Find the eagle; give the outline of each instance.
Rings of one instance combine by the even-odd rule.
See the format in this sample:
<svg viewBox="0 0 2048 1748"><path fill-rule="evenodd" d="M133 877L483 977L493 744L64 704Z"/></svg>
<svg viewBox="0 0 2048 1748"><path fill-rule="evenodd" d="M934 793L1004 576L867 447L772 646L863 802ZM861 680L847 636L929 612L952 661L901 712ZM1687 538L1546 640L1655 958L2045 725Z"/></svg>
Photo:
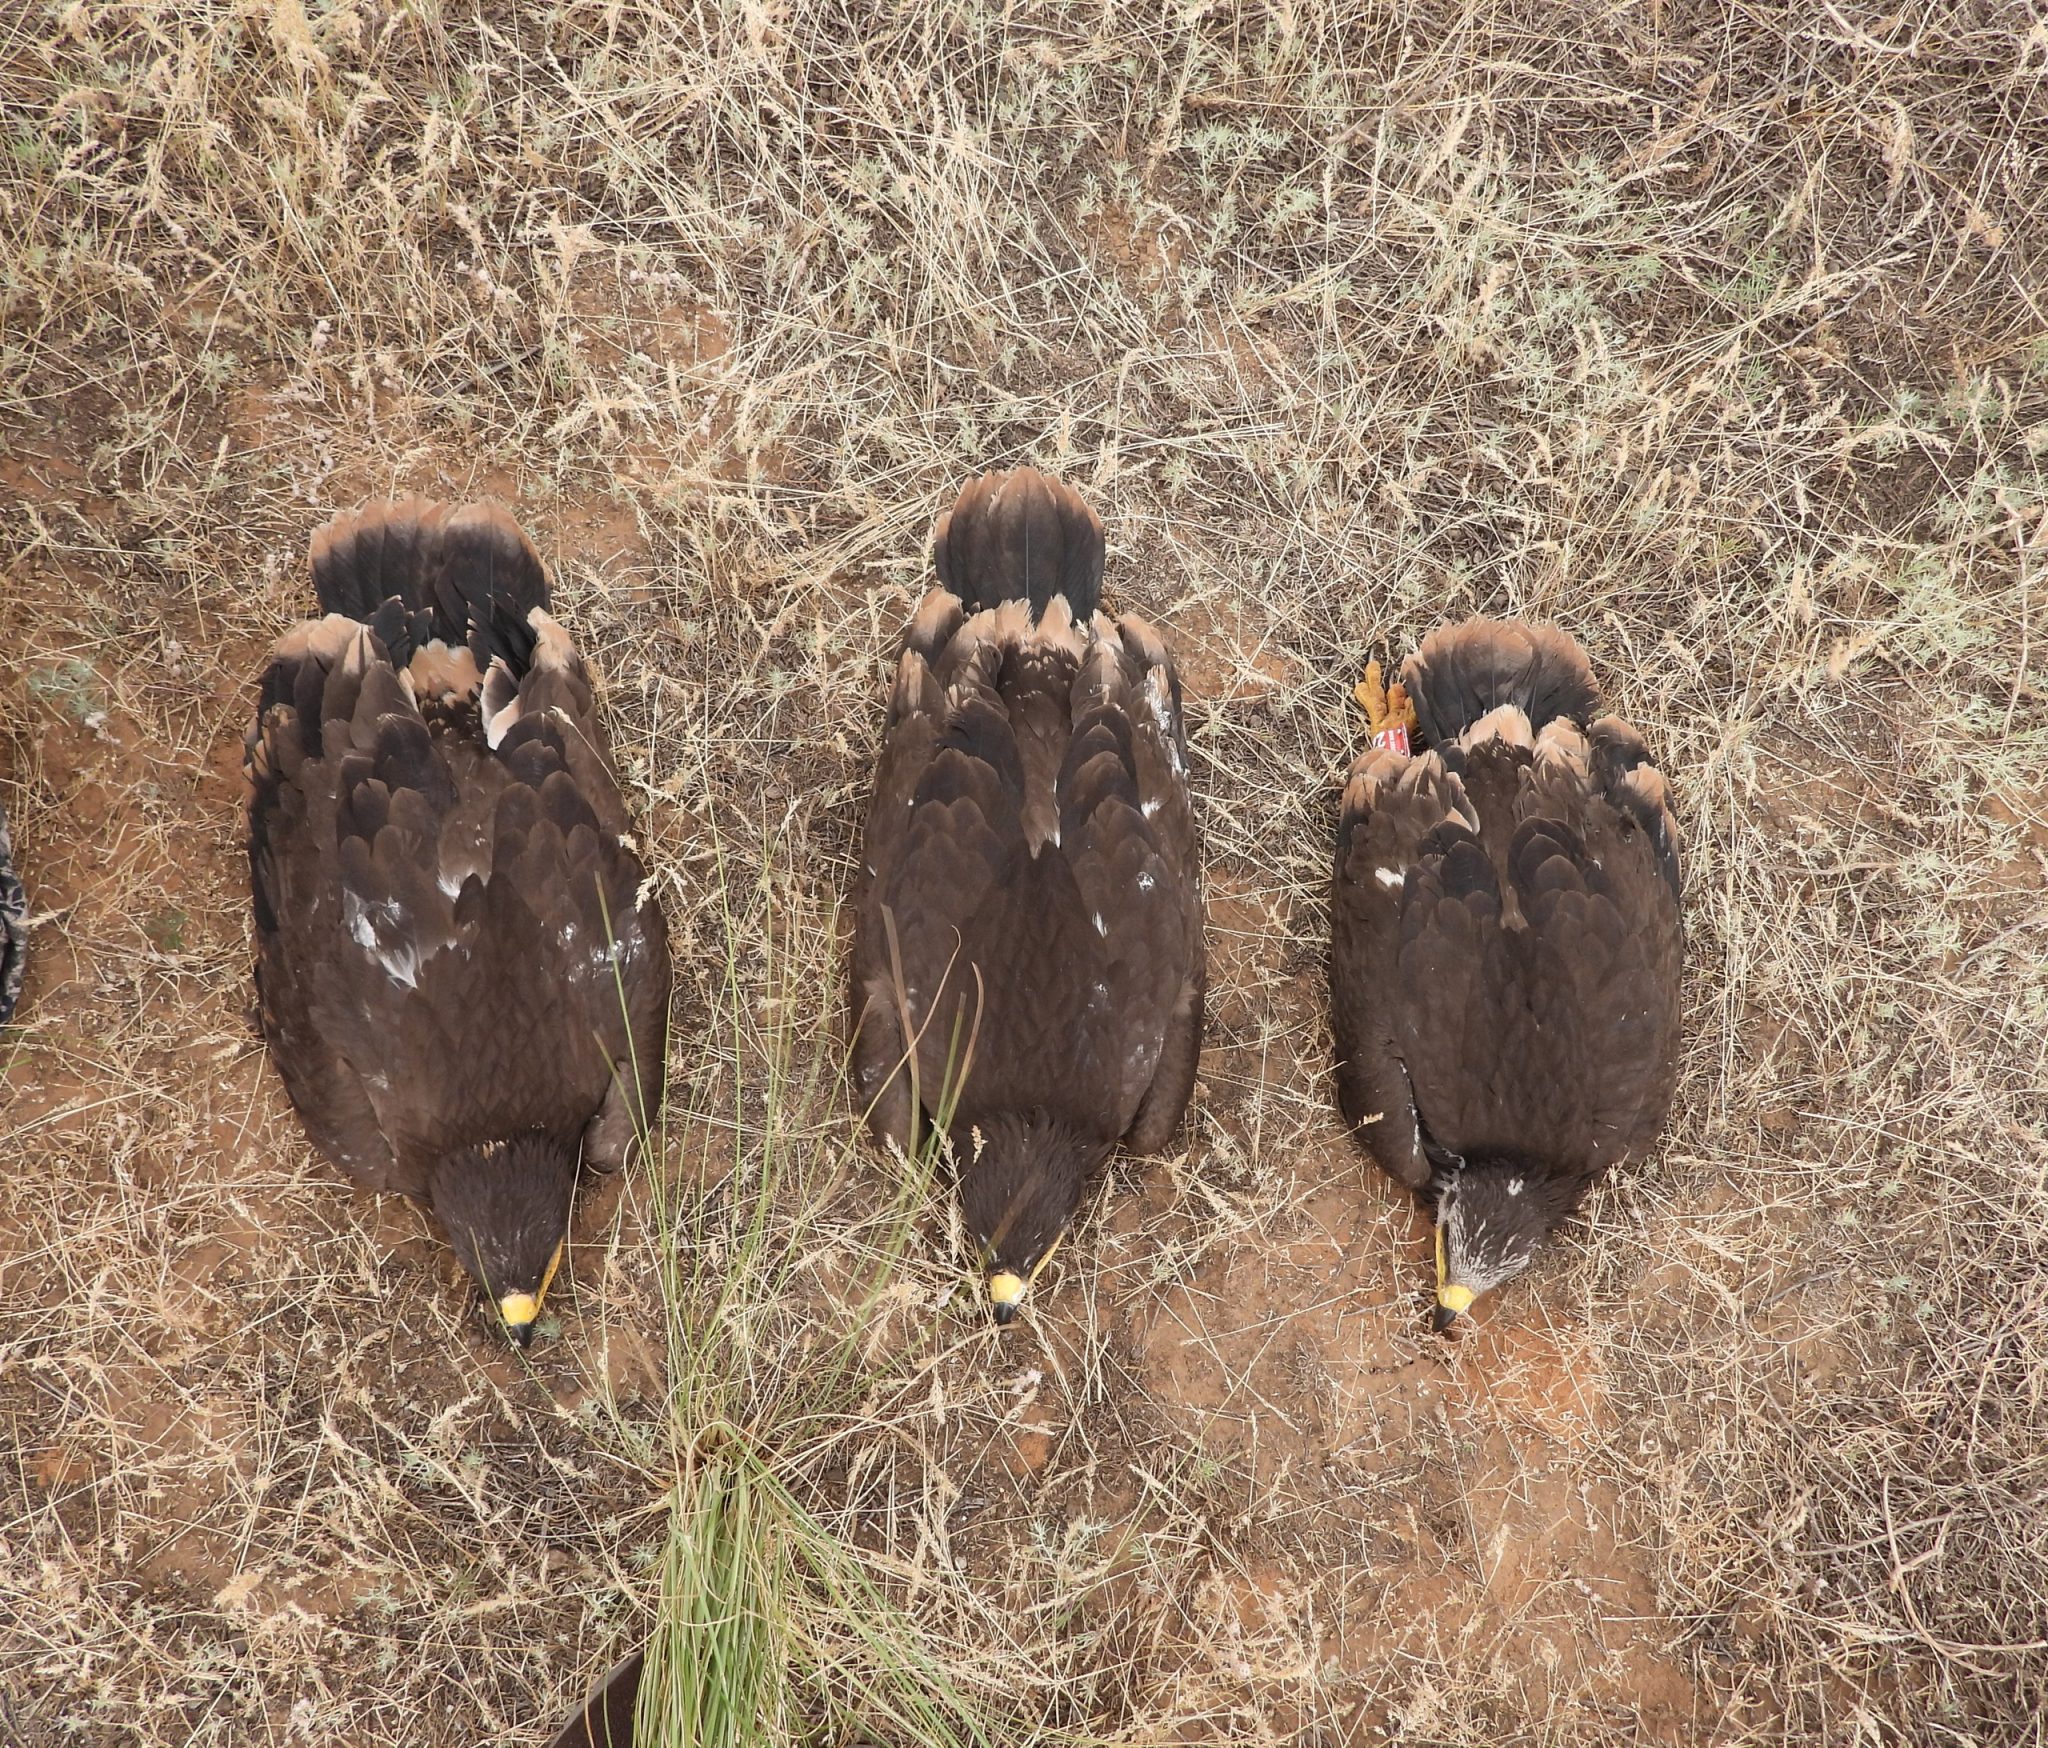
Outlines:
<svg viewBox="0 0 2048 1748"><path fill-rule="evenodd" d="M663 918L632 837L584 662L550 612L547 576L529 540L502 508L411 500L372 503L313 534L310 569L323 617L296 625L273 645L244 756L258 1007L271 1058L313 1143L363 1189L400 1192L429 1208L513 1340L527 1346L564 1248L579 1160L601 1171L620 1167L659 1102L671 976Z"/></svg>
<svg viewBox="0 0 2048 1748"><path fill-rule="evenodd" d="M1089 1181L1120 1141L1139 1154L1159 1150L1176 1129L1194 1085L1202 1034L1205 974L1199 870L1179 681L1160 634L1134 613L1113 620L1097 610L1106 549L1101 521L1072 489L1029 467L970 479L935 529L936 586L916 609L894 676L853 906L854 1085L878 1142L908 1151L928 1118L950 1138L962 1211L997 1323L1009 1323L1073 1218Z"/></svg>
<svg viewBox="0 0 2048 1748"><path fill-rule="evenodd" d="M1437 1227L1436 1329L1443 1332L1483 1294L1519 1272L1605 1171L1648 1150L1673 1101L1680 1030L1681 870L1669 787L1639 733L1605 709L1586 656L1566 633L1546 625L1476 619L1432 633L1404 665L1400 684L1380 693L1376 663L1361 688L1376 740L1349 769L1339 810L1332 895L1331 998L1338 1098L1346 1121L1379 1165L1423 1200Z"/></svg>

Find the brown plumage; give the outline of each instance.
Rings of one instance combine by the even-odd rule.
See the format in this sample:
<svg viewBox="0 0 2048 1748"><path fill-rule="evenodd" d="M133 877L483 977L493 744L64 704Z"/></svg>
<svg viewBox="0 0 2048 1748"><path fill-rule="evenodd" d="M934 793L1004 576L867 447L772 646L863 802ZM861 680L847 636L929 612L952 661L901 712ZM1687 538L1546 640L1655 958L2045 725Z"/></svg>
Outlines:
<svg viewBox="0 0 2048 1748"><path fill-rule="evenodd" d="M1427 749L1412 755L1376 746L1351 766L1340 809L1332 903L1332 1008L1341 1108L1375 1160L1428 1203L1441 1230L1438 1328L1529 1261L1535 1247L1608 1168L1650 1147L1673 1098L1679 1036L1680 866L1667 785L1635 730L1602 710L1599 690L1577 644L1553 627L1476 620L1432 634L1402 670Z"/></svg>
<svg viewBox="0 0 2048 1748"><path fill-rule="evenodd" d="M915 614L895 676L855 901L853 972L857 1089L879 1140L909 1148L918 1111L938 1111L951 1064L972 1053L950 1120L964 1216L1004 1323L1076 1211L1089 1178L1121 1140L1140 1153L1162 1147L1178 1123L1193 1085L1201 1037L1204 975L1197 839L1189 800L1178 681L1158 633L1133 614L1114 621L1096 611L1105 549L1100 521L1073 491L1028 468L970 480L935 532L938 582Z"/></svg>
<svg viewBox="0 0 2048 1748"><path fill-rule="evenodd" d="M579 1156L598 1169L615 1169L659 1097L670 976L663 919L644 882L581 657L547 611L548 584L535 551L502 509L411 501L373 504L316 532L310 558L323 618L298 625L275 644L245 752L259 1007L274 1063L315 1144L365 1189L401 1192L433 1208L462 1261L523 1344L560 1256Z"/></svg>

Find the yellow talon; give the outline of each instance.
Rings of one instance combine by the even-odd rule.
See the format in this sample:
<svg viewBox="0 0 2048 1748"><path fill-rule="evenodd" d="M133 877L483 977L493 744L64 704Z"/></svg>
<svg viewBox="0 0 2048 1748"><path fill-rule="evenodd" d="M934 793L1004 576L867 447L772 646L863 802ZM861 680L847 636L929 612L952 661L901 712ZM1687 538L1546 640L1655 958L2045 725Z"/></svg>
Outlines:
<svg viewBox="0 0 2048 1748"><path fill-rule="evenodd" d="M1416 726L1416 715L1405 688L1398 680L1391 685L1385 683L1381 663L1375 658L1368 662L1362 680L1354 689L1354 698L1366 714L1370 731L1374 736L1396 726L1412 732Z"/></svg>

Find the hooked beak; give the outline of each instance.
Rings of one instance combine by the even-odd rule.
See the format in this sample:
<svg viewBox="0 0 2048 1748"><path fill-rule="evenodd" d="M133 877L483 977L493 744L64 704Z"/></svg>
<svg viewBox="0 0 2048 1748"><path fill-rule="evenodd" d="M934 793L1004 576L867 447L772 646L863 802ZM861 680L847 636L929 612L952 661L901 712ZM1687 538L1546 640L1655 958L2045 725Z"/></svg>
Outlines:
<svg viewBox="0 0 2048 1748"><path fill-rule="evenodd" d="M497 1305L508 1334L514 1343L523 1349L530 1346L534 1327L539 1315L538 1296L522 1293L504 1296Z"/></svg>
<svg viewBox="0 0 2048 1748"><path fill-rule="evenodd" d="M505 1295L498 1300L498 1308L508 1334L513 1342L523 1350L529 1348L542 1303L562 1260L566 1240L558 1243L544 1271L537 1290L531 1294L522 1292Z"/></svg>
<svg viewBox="0 0 2048 1748"><path fill-rule="evenodd" d="M1459 1316L1469 1310L1477 1297L1471 1288L1448 1278L1444 1233L1440 1223L1436 1235L1437 1288L1436 1304L1431 1317L1432 1331L1439 1334L1447 1332Z"/></svg>
<svg viewBox="0 0 2048 1748"><path fill-rule="evenodd" d="M1032 1268L1028 1280L1006 1269L988 1277L987 1288L996 1324L1006 1326L1013 1322L1026 1292L1035 1283L1059 1248L1065 1235L1062 1231L1046 1249Z"/></svg>
<svg viewBox="0 0 2048 1748"><path fill-rule="evenodd" d="M988 1278L987 1289L996 1324L1007 1327L1015 1319L1028 1283L1013 1272L1003 1271Z"/></svg>

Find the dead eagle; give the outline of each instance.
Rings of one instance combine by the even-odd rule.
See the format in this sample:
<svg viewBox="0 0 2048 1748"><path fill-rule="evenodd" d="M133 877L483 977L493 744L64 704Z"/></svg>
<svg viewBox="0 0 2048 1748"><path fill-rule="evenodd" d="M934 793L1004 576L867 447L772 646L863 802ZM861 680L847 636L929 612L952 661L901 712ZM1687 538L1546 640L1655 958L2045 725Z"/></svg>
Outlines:
<svg viewBox="0 0 2048 1748"><path fill-rule="evenodd" d="M371 504L314 534L310 562L324 618L299 625L274 645L245 755L259 1006L273 1061L313 1141L365 1189L401 1192L428 1205L514 1340L525 1346L562 1255L579 1155L597 1169L615 1169L659 1098L670 975L664 921L644 882L583 664L566 632L547 614L548 583L534 548L502 509L409 501Z"/></svg>
<svg viewBox="0 0 2048 1748"><path fill-rule="evenodd" d="M1432 634L1403 667L1403 684L1428 750L1408 753L1400 685L1380 695L1376 664L1361 689L1378 742L1351 766L1341 802L1333 879L1331 981L1338 1089L1344 1115L1379 1164L1429 1204L1438 1226L1437 1329L1444 1329L1480 1295L1526 1267L1536 1247L1608 1168L1650 1146L1673 1097L1679 1029L1680 867L1667 785L1635 730L1602 710L1599 690L1579 646L1552 627L1475 620Z"/></svg>
<svg viewBox="0 0 2048 1748"><path fill-rule="evenodd" d="M1121 1139L1139 1153L1159 1149L1176 1128L1193 1087L1202 1030L1204 973L1197 839L1189 800L1179 686L1163 642L1142 619L1096 612L1105 551L1100 519L1072 490L1029 468L972 479L935 530L938 582L915 613L895 676L856 896L853 965L856 1086L878 1140L909 1148L919 1110L947 1115L962 1206L998 1323L1007 1323L1075 1214L1087 1183Z"/></svg>

